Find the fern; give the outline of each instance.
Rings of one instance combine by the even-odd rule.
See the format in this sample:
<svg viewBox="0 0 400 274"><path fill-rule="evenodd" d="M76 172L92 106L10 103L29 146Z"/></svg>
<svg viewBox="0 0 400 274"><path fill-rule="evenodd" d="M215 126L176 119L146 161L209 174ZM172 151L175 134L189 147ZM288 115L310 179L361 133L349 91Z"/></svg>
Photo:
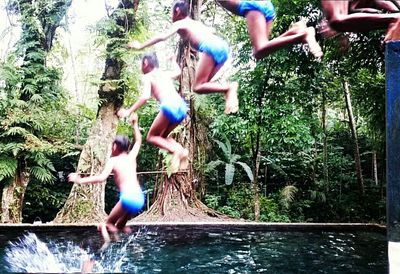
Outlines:
<svg viewBox="0 0 400 274"><path fill-rule="evenodd" d="M52 174L48 169L38 166L32 166L30 170L33 177L37 179L42 182L50 182L54 180L54 176Z"/></svg>
<svg viewBox="0 0 400 274"><path fill-rule="evenodd" d="M294 200L296 192L297 194L298 189L293 185L286 185L281 191L281 202L285 208L289 208L291 202L292 203Z"/></svg>
<svg viewBox="0 0 400 274"><path fill-rule="evenodd" d="M5 180L3 179L13 177L16 172L17 168L17 160L13 158L3 157L1 157L0 160L0 181Z"/></svg>
<svg viewBox="0 0 400 274"><path fill-rule="evenodd" d="M26 137L29 133L30 134L26 129L21 127L15 126L10 128L2 134L1 133L1 137L5 137L14 136L18 135L22 137Z"/></svg>

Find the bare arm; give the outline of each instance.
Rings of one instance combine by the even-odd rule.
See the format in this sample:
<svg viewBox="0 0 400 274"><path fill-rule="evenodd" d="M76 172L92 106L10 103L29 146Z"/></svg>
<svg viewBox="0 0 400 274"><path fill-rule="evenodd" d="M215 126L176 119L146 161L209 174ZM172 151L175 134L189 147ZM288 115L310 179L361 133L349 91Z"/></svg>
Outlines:
<svg viewBox="0 0 400 274"><path fill-rule="evenodd" d="M91 184L100 183L106 180L111 173L114 167L114 162L113 158L110 158L101 174L88 177L83 177L85 178L80 177L80 175L76 173L72 173L68 175L68 181L70 182L74 182L80 184Z"/></svg>
<svg viewBox="0 0 400 274"><path fill-rule="evenodd" d="M120 118L124 118L127 117L144 105L150 97L148 95L152 94L151 93L151 86L150 79L146 78L148 77L143 77L143 82L142 87L143 89L142 96L139 97L138 101L135 102L129 109L125 109L121 108L118 112L117 114Z"/></svg>
<svg viewBox="0 0 400 274"><path fill-rule="evenodd" d="M134 132L135 140L134 146L133 147L129 153L129 155L130 157L135 159L137 156L139 152L142 142L142 136L139 127L138 123L138 119L137 115L133 115L132 118L132 124Z"/></svg>
<svg viewBox="0 0 400 274"><path fill-rule="evenodd" d="M137 50L141 50L148 47L158 43L167 39L177 32L179 29L180 28L178 23L174 23L171 28L164 33L162 33L158 34L141 44L137 41L134 41L128 44L128 48L136 49Z"/></svg>

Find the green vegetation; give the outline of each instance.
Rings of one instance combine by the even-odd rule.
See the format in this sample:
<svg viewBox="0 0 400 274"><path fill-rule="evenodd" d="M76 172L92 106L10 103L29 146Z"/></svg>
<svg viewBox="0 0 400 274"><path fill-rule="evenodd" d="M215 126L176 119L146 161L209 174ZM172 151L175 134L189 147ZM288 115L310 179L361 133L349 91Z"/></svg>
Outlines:
<svg viewBox="0 0 400 274"><path fill-rule="evenodd" d="M272 222L385 222L385 164L384 109L385 83L383 51L380 45L384 33L350 34L351 46L344 51L335 39L325 40L319 37L324 53L323 61L316 61L304 46L296 46L281 50L257 62L251 56L251 48L245 21L239 17L231 17L210 1L204 1L203 21L210 22L210 16L217 14L220 19L212 22L217 29L232 45L234 61L232 77L240 83L239 92L240 109L237 114L226 116L223 112L223 98L219 95L192 95L196 102L196 127L207 135L203 140L215 140L202 143L193 162L197 177L196 192L207 206L232 217ZM67 8L70 3L66 1L39 0L27 10L17 10L16 2L30 4L31 1L10 1L9 10L20 15L22 34L14 50L9 52L6 59L0 61L0 78L5 84L0 86L0 182L3 189L13 183L16 177L24 175L29 181L23 202L22 221L31 223L38 217L43 221L51 221L64 204L71 188L66 182L66 175L76 167L79 153L87 138L97 110L90 105L76 106L63 85L61 68L51 66L45 61L52 49L55 28L60 24L60 12L46 14L48 21L38 16L38 11L31 8L47 9L46 3L65 3L59 7ZM117 37L113 43L104 38L115 31L124 32L108 18L97 24L93 40L98 45L109 45L104 51L110 57L122 58L128 67L121 73L121 79L99 79L93 84L111 89L123 88L125 104L131 104L140 92L137 65L140 53L128 52L124 46L127 37ZM274 22L273 37L285 31L291 23L304 16L308 21L308 25L316 26L321 18L317 1L274 1L278 14ZM157 170L162 166L158 150L144 142L139 156L138 171ZM361 182L355 165L354 140L351 132L344 93L345 82L349 88L361 162ZM142 2L137 17L137 26L129 35L139 40L150 35L147 25L148 15L151 11ZM151 104L139 110L140 123L145 137L158 108ZM117 196L115 186L108 184L106 190L106 212L115 203ZM156 175L144 175L139 178L147 190L155 189ZM130 125L120 121L117 132L132 137ZM89 201L78 205L76 214L89 209ZM51 22L48 34L42 24ZM170 10L156 11L166 16ZM100 98L97 105L101 105L105 98ZM10 207L13 216L19 213Z"/></svg>

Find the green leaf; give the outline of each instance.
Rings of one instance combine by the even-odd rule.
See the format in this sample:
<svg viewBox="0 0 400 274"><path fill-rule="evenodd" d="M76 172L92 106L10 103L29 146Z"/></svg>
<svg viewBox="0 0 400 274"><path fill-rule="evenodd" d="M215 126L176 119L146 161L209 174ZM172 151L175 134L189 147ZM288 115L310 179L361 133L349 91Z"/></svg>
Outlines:
<svg viewBox="0 0 400 274"><path fill-rule="evenodd" d="M12 177L15 175L17 168L17 160L13 158L6 157L2 157L1 159L0 157L0 181L4 180L3 179Z"/></svg>
<svg viewBox="0 0 400 274"><path fill-rule="evenodd" d="M252 171L250 167L246 163L238 161L236 163L242 166L246 173L248 177L251 182L254 180L254 176Z"/></svg>
<svg viewBox="0 0 400 274"><path fill-rule="evenodd" d="M224 164L224 162L220 160L214 160L216 161L212 161L208 163L207 163L205 171L206 173L214 171L219 165Z"/></svg>
<svg viewBox="0 0 400 274"><path fill-rule="evenodd" d="M31 172L33 176L34 177L40 181L43 182L50 182L54 180L54 176L52 174L48 169L38 166L35 166L31 168Z"/></svg>
<svg viewBox="0 0 400 274"><path fill-rule="evenodd" d="M281 191L281 201L283 205L287 208L289 208L291 202L293 202L295 195L298 190L294 185L286 185Z"/></svg>
<svg viewBox="0 0 400 274"><path fill-rule="evenodd" d="M218 140L214 140L222 150L226 158L229 159L231 158L231 153L230 148L231 150L230 144L229 147L222 142Z"/></svg>
<svg viewBox="0 0 400 274"><path fill-rule="evenodd" d="M227 185L231 185L233 181L235 170L235 166L232 164L227 163L225 167L225 184Z"/></svg>

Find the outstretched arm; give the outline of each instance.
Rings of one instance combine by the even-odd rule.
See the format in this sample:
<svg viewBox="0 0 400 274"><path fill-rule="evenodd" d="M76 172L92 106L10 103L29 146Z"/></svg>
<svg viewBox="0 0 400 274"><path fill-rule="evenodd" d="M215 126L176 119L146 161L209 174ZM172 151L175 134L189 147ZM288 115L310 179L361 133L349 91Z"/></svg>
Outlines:
<svg viewBox="0 0 400 274"><path fill-rule="evenodd" d="M135 113L133 116L132 114L132 118L131 122L133 127L135 139L135 142L133 147L129 153L129 156L132 158L136 159L137 156L139 152L142 142L142 136L139 128L138 121L138 117Z"/></svg>
<svg viewBox="0 0 400 274"><path fill-rule="evenodd" d="M142 82L142 86L143 90L142 94L136 102L128 109L121 108L117 113L118 117L123 118L127 117L144 105L151 96L151 85L150 81L147 77L143 77Z"/></svg>
<svg viewBox="0 0 400 274"><path fill-rule="evenodd" d="M101 174L83 178L77 173L70 173L68 176L68 181L80 184L93 184L102 182L106 180L111 173L112 172L114 165L114 161L112 157L107 163L102 173Z"/></svg>
<svg viewBox="0 0 400 274"><path fill-rule="evenodd" d="M141 50L148 47L158 43L167 39L178 31L179 27L177 23L174 23L171 28L164 33L161 33L156 35L143 43L142 44L137 41L134 41L130 43L128 43L127 47L130 48L138 50Z"/></svg>

